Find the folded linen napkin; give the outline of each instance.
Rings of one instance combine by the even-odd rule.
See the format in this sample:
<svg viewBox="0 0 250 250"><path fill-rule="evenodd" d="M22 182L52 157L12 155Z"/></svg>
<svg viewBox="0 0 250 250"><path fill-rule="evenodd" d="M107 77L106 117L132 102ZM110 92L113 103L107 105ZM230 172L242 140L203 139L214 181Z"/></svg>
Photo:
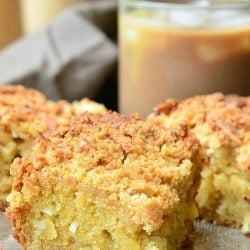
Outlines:
<svg viewBox="0 0 250 250"><path fill-rule="evenodd" d="M117 56L117 47L110 37L114 32L116 24L117 0L105 0L93 1L93 0L78 4L67 10L58 16L46 27L42 30L30 36L22 38L0 53L0 84L22 84L28 87L36 88L45 94L49 99L64 99L73 100L81 98L85 96L93 97L108 76L114 68Z"/></svg>

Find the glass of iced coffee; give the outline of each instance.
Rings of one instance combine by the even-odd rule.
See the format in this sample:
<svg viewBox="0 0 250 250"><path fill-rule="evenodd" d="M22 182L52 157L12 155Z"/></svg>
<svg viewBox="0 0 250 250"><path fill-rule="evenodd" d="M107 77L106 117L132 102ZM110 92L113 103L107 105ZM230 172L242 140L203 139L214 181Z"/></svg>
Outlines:
<svg viewBox="0 0 250 250"><path fill-rule="evenodd" d="M205 94L220 91L226 94L231 93L250 95L250 1L239 0L215 1L200 0L192 1L151 1L121 0L119 21L120 35L120 76L119 93L120 111L126 114L137 112L144 116L148 115L154 106L167 98L174 98L181 99L200 94Z"/></svg>

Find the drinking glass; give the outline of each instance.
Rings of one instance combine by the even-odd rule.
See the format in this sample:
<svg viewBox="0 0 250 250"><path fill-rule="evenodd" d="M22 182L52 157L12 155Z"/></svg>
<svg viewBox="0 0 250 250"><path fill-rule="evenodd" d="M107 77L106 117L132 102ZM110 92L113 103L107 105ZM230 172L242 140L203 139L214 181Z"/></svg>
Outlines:
<svg viewBox="0 0 250 250"><path fill-rule="evenodd" d="M195 95L206 94L220 91L225 94L234 93L242 95L250 95L250 1L208 1L204 0L190 1L162 1L120 0L119 28L120 32L120 62L119 73L120 77L119 92L119 101L120 111L125 114L138 112L145 117L151 112L154 106L168 98L184 99Z"/></svg>

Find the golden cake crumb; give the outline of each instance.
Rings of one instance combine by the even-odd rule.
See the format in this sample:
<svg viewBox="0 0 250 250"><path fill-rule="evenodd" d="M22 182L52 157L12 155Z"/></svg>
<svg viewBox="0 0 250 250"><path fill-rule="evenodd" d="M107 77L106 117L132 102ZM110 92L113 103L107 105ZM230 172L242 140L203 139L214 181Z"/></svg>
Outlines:
<svg viewBox="0 0 250 250"><path fill-rule="evenodd" d="M21 244L24 249L41 249L44 245L48 249L97 249L104 250L111 249L150 250L165 249L170 250L179 248L192 233L193 221L197 214L194 202L194 197L196 186L196 171L198 144L196 140L189 136L186 129L167 130L143 121L136 115L126 117L110 112L103 115L97 115L85 113L78 117L69 125L58 128L49 134L39 136L30 156L16 159L11 169L11 173L14 177L13 191L8 198L10 206L7 210L7 216L13 223L15 237Z"/></svg>
<svg viewBox="0 0 250 250"><path fill-rule="evenodd" d="M103 113L105 109L103 105L84 99L80 102L76 102L71 105L65 101L53 102L47 100L40 92L20 86L1 86L0 89L0 209L4 209L6 206L6 197L11 190L12 178L9 173L10 165L17 156L24 156L30 153L34 139L38 132L43 132L48 129L52 129L52 130L60 124L67 124L72 117L73 116L80 113L86 109L96 113Z"/></svg>
<svg viewBox="0 0 250 250"><path fill-rule="evenodd" d="M250 194L250 97L241 97L234 95L225 96L219 93L205 96L199 96L182 101L169 100L158 106L155 110L154 114L150 115L149 120L154 123L169 128L177 126L176 125L183 124L188 127L199 141L202 146L201 148L207 157L203 164L203 168L201 172L201 182L196 199L199 207L201 217L206 220L225 225L241 228L242 232L248 234L250 233L250 204L249 200Z"/></svg>

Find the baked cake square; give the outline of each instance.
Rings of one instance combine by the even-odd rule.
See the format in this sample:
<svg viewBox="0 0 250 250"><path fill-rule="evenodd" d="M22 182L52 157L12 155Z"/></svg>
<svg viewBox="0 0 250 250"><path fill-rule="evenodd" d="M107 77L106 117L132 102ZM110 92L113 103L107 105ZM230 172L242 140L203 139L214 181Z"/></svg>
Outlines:
<svg viewBox="0 0 250 250"><path fill-rule="evenodd" d="M178 249L191 237L193 230L193 221L197 214L194 198L197 182L196 167L199 160L197 141L190 136L185 128L167 130L143 121L137 116L126 117L110 112L103 115L84 113L67 126L63 126L48 134L39 136L30 156L16 159L11 169L11 173L14 177L13 191L8 198L10 206L7 210L7 216L13 223L14 235L24 249L95 249L106 250L110 249L149 250L166 250Z"/></svg>
<svg viewBox="0 0 250 250"><path fill-rule="evenodd" d="M11 164L16 157L27 155L31 150L34 138L35 138L38 132L43 132L47 129L54 129L59 124L65 124L75 115L84 111L89 111L97 113L101 113L105 111L104 106L85 99L79 102L75 102L71 105L65 101L55 102L48 101L42 94L37 91L18 86L1 86L0 89L0 209L4 209L6 206L6 196L10 193L12 182L12 178L9 173Z"/></svg>
<svg viewBox="0 0 250 250"><path fill-rule="evenodd" d="M201 218L207 221L229 226L240 228L243 233L250 234L250 97L241 97L234 95L225 96L219 93L205 96L199 96L179 102L174 100L169 100L157 107L154 114L149 117L150 122L169 128L182 124L188 127L199 141L201 145L202 152L205 156L201 173L201 182L196 199L198 205Z"/></svg>

